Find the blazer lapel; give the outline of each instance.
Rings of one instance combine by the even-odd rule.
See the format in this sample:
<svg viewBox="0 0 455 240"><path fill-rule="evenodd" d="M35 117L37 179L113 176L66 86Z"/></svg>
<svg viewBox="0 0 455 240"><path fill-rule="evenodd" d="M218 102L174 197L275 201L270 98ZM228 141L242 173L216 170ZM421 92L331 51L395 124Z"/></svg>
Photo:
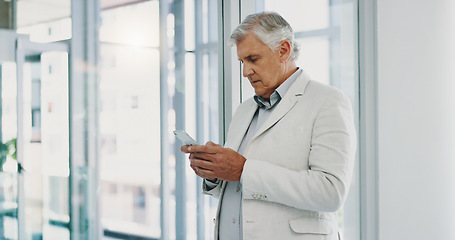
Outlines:
<svg viewBox="0 0 455 240"><path fill-rule="evenodd" d="M249 104L240 112L236 114L243 117L232 123L230 131L229 138L225 145L230 148L236 151L238 150L243 139L247 131L256 111L258 107L257 103L253 100L254 101L249 101L245 104Z"/></svg>
<svg viewBox="0 0 455 240"><path fill-rule="evenodd" d="M309 81L309 77L303 70L300 76L299 76L276 107L276 108L269 117L260 128L253 138L252 140L266 131L276 123L288 113L297 102L299 98L303 95L306 87Z"/></svg>

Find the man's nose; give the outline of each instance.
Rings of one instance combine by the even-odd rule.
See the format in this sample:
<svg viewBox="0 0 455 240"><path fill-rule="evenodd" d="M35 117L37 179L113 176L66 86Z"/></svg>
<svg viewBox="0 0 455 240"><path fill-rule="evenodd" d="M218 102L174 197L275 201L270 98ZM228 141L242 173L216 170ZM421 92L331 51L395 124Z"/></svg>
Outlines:
<svg viewBox="0 0 455 240"><path fill-rule="evenodd" d="M250 65L246 63L244 63L243 66L243 76L246 77L247 77L253 74L254 72Z"/></svg>

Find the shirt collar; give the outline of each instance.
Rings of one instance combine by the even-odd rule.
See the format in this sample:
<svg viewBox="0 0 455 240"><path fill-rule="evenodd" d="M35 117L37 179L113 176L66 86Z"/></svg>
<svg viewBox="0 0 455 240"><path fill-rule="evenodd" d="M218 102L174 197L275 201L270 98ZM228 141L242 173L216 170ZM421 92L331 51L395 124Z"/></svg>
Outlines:
<svg viewBox="0 0 455 240"><path fill-rule="evenodd" d="M260 108L265 107L266 111L274 107L281 99L286 93L289 89L290 87L300 75L302 73L302 69L298 68L296 72L294 73L287 79L274 91L270 97L270 99L264 98L255 94L254 99L256 101Z"/></svg>

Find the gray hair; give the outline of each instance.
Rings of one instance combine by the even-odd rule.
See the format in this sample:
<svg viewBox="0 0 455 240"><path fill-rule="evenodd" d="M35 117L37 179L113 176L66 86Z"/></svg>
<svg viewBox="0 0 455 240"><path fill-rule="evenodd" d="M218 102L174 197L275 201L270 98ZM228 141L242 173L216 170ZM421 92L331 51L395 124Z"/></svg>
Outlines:
<svg viewBox="0 0 455 240"><path fill-rule="evenodd" d="M229 46L232 47L243 39L250 32L254 34L265 44L272 50L277 50L283 40L289 40L291 47L291 52L290 59L293 61L297 60L299 55L299 45L295 42L293 29L290 25L282 16L275 12L262 12L248 15L236 29L232 33L228 42Z"/></svg>

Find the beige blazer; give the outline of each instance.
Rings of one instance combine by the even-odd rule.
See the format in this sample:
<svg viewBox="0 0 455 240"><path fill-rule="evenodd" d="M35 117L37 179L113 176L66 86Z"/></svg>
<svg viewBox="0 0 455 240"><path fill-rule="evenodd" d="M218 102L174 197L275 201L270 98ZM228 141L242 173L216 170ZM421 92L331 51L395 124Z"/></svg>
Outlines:
<svg viewBox="0 0 455 240"><path fill-rule="evenodd" d="M246 159L241 179L242 191L243 240L287 239L319 240L338 239L337 226L338 222L337 211L343 204L349 189L356 151L356 138L351 103L343 93L332 87L310 80L307 73L303 72L287 92L271 115L246 147L244 155ZM239 105L232 120L225 146L237 151L258 106L252 98ZM222 199L225 185L222 181L217 187L205 193ZM218 240L218 224L216 220L215 235Z"/></svg>

